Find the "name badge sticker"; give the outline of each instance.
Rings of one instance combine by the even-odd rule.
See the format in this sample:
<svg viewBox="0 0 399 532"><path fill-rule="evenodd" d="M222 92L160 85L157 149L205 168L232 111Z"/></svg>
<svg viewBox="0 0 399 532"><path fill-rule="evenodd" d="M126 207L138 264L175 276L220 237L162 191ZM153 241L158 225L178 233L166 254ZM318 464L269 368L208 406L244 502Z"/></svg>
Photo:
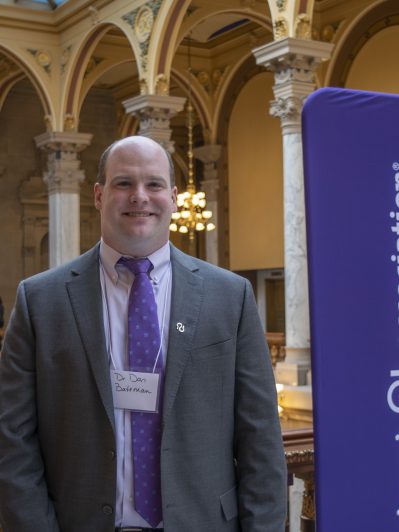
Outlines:
<svg viewBox="0 0 399 532"><path fill-rule="evenodd" d="M154 413L158 412L159 378L160 374L156 373L111 370L111 382L114 406L116 408L124 409L141 412L150 412Z"/></svg>

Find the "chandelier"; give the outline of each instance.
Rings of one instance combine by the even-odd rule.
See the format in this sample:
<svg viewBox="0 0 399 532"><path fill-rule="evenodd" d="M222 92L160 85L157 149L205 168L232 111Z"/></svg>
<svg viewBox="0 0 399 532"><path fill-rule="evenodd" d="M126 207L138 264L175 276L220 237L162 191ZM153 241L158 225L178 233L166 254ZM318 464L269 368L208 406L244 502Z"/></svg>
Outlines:
<svg viewBox="0 0 399 532"><path fill-rule="evenodd" d="M215 229L215 225L209 220L212 216L212 212L205 209L206 205L206 196L204 191L196 191L194 176L193 153L193 109L191 101L191 66L190 41L189 39L188 54L189 91L187 107L188 150L187 154L188 162L188 178L186 191L177 195L177 212L172 213L172 221L170 225L170 230L176 232L187 234L192 242L195 238L196 232L200 232L205 230L210 231Z"/></svg>

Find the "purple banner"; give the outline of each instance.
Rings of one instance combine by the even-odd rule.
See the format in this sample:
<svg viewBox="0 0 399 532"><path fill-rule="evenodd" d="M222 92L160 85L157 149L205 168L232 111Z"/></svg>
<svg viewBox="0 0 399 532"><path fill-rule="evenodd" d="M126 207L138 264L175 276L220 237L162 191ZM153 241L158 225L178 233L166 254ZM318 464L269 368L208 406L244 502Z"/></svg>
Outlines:
<svg viewBox="0 0 399 532"><path fill-rule="evenodd" d="M303 135L308 244L312 356L312 369L316 460L317 532L393 532L399 530L399 96L331 88L318 90L308 98L303 111Z"/></svg>

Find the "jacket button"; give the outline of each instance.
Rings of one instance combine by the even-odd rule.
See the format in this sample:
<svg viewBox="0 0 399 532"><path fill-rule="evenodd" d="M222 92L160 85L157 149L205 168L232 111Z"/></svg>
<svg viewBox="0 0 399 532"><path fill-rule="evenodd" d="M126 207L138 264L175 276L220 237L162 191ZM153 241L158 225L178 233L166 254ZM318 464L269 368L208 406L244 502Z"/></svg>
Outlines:
<svg viewBox="0 0 399 532"><path fill-rule="evenodd" d="M112 506L105 504L104 506L103 504L102 510L105 515L111 515L113 514L113 510Z"/></svg>
<svg viewBox="0 0 399 532"><path fill-rule="evenodd" d="M112 460L116 459L115 458L115 451L111 450L110 450L108 454L109 454L109 458Z"/></svg>

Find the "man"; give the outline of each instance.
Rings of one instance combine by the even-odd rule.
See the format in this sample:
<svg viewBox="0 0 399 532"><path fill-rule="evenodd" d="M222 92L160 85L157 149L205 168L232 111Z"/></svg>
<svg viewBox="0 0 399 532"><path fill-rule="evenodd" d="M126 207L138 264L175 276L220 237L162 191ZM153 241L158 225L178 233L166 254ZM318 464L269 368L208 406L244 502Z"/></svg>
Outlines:
<svg viewBox="0 0 399 532"><path fill-rule="evenodd" d="M176 209L176 189L169 157L161 146L145 137L130 137L114 143L102 156L94 201L101 214L102 243L69 264L40 274L21 283L6 336L0 371L0 515L4 532L103 532L162 529L168 532L278 532L284 531L286 473L276 406L274 380L250 285L242 278L181 253L168 243L170 216ZM137 385L138 375L142 382L157 381L148 395L160 396L156 407L125 407L118 403L121 389L133 402L142 388ZM131 361L142 343L155 344L152 366ZM152 485L154 514L146 513L140 489ZM131 273L131 264L150 263L149 272ZM156 313L138 307L155 296ZM147 444L151 449L151 476L147 469ZM148 426L140 430L141 436L134 432L143 419ZM134 296L142 287L147 290L145 298ZM148 324L158 340L149 341ZM155 425L153 436L147 436L146 429ZM135 387L125 385L134 374ZM156 443L158 427L163 439ZM161 486L158 509L157 485Z"/></svg>

